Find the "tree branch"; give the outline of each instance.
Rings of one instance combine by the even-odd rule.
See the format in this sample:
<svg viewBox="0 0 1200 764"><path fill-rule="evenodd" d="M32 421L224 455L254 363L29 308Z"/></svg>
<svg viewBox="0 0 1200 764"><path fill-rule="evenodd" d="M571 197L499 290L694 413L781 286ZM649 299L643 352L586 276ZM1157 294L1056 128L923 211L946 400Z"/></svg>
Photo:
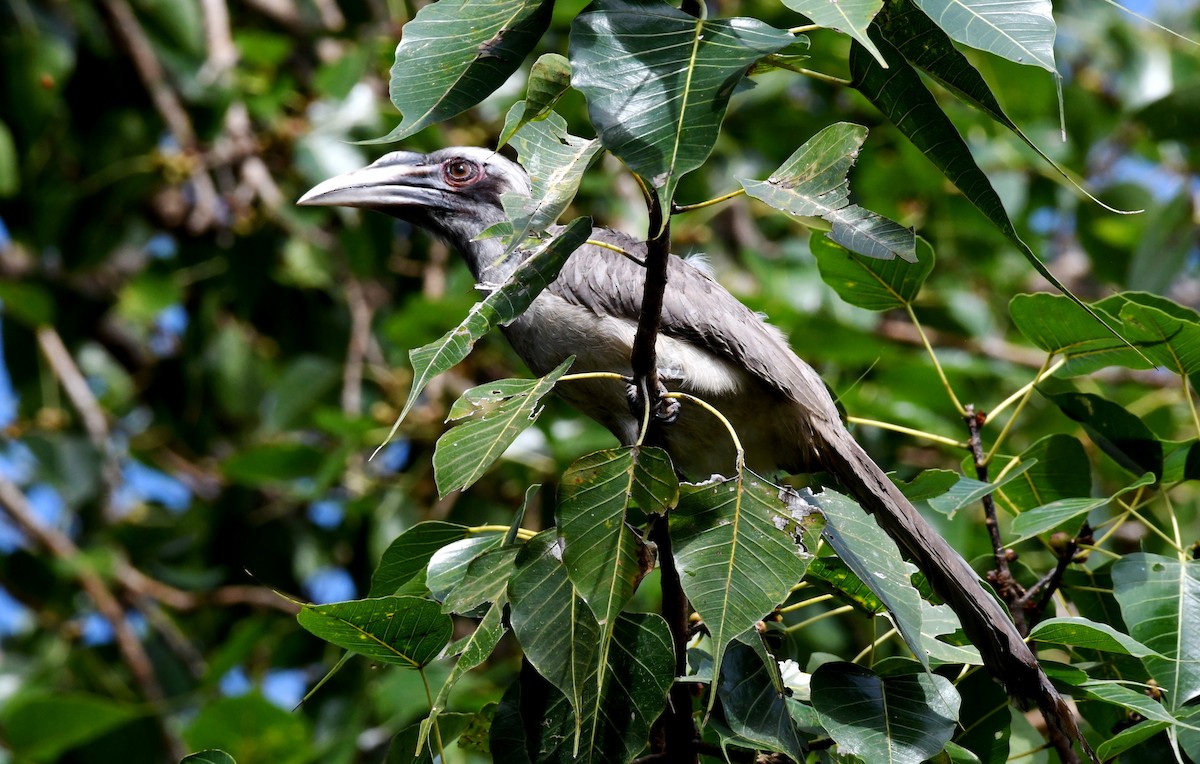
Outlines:
<svg viewBox="0 0 1200 764"><path fill-rule="evenodd" d="M675 651L675 675L677 679L685 675L687 670L686 654L689 637L688 631L690 607L682 588L679 572L675 565L667 515L657 515L652 520L649 539L657 545L657 554L661 573L662 603L662 614L669 626ZM668 698L668 708L660 720L663 750L655 752L664 755L664 760L674 762L697 762L698 758L695 746L697 731L692 713L692 697L689 685L676 681L672 685Z"/></svg>

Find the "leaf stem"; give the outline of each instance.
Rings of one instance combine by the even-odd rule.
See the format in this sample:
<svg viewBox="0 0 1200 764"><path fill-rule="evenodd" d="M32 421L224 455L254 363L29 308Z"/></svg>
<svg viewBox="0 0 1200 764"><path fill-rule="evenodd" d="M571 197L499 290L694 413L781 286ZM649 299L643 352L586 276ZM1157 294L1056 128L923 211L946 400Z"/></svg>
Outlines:
<svg viewBox="0 0 1200 764"><path fill-rule="evenodd" d="M1016 420L1029 400L1037 383L1054 372L1065 363L1065 359L1060 359L1052 368L1050 364L1050 357L1048 356L1033 380L1004 401L999 406L988 413L989 419L993 419L1015 399L1019 399L1013 413L1007 421L985 456L985 463L990 463L997 451L1008 435Z"/></svg>
<svg viewBox="0 0 1200 764"><path fill-rule="evenodd" d="M792 70L800 74L819 81L840 86L847 87L853 83L849 80L804 68L797 68Z"/></svg>
<svg viewBox="0 0 1200 764"><path fill-rule="evenodd" d="M745 188L740 188L736 190L708 200L686 205L672 205L672 214L676 214L688 212L719 204L726 201L746 194Z"/></svg>
<svg viewBox="0 0 1200 764"><path fill-rule="evenodd" d="M504 533L510 530L509 526L489 524L467 527L468 534L480 534L498 532ZM536 532L520 527L517 531L517 535L522 541L527 541L533 538Z"/></svg>
<svg viewBox="0 0 1200 764"><path fill-rule="evenodd" d="M967 416L967 412L955 394L933 349L910 303L905 303L905 308L910 319L917 331L921 341L931 359L938 376L958 414L963 417Z"/></svg>
<svg viewBox="0 0 1200 764"><path fill-rule="evenodd" d="M739 473L744 465L744 449L735 429L729 421L719 410L700 398L686 393L676 391L667 393L664 397L689 401L702 407L719 420L726 428L735 447L736 453L736 466Z"/></svg>
<svg viewBox="0 0 1200 764"><path fill-rule="evenodd" d="M1192 394L1190 380L1188 374L1182 374L1183 390L1183 394L1187 402L1192 419L1198 435L1200 437L1200 415L1198 415L1197 409Z"/></svg>
<svg viewBox="0 0 1200 764"><path fill-rule="evenodd" d="M794 612L809 606L833 599L835 595L826 593L802 601L794 604L779 608L778 612L782 614Z"/></svg>
<svg viewBox="0 0 1200 764"><path fill-rule="evenodd" d="M948 437L906 427L901 425L861 417L847 416L847 422L859 425L879 428L921 438L945 445L958 448L966 448L968 444Z"/></svg>
<svg viewBox="0 0 1200 764"><path fill-rule="evenodd" d="M854 610L854 606L848 604L833 609L809 618L791 626L786 627L785 632L792 633L825 619L843 614Z"/></svg>
<svg viewBox="0 0 1200 764"><path fill-rule="evenodd" d="M892 628L873 641L850 661L856 664L875 651L879 646L898 633L897 628Z"/></svg>
<svg viewBox="0 0 1200 764"><path fill-rule="evenodd" d="M641 258L616 245L595 239L588 238L584 243L585 244L594 246L612 251L625 257L641 267L646 267L646 262Z"/></svg>
<svg viewBox="0 0 1200 764"><path fill-rule="evenodd" d="M814 24L809 24L791 28L787 30L789 34L794 36L818 30L822 28L820 25Z"/></svg>
<svg viewBox="0 0 1200 764"><path fill-rule="evenodd" d="M438 756L441 762L445 762L445 758L444 747L439 726L435 717L432 724L437 751ZM427 699L432 713L434 704L433 698L427 675L423 666L418 668L418 672L421 677Z"/></svg>

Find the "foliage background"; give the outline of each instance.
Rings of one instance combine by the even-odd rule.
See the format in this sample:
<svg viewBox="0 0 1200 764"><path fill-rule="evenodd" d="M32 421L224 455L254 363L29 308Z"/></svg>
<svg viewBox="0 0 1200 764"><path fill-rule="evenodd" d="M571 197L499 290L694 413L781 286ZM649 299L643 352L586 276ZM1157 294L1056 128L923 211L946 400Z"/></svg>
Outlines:
<svg viewBox="0 0 1200 764"><path fill-rule="evenodd" d="M399 439L368 463L408 390L406 352L452 326L474 300L468 274L440 244L380 216L296 208L292 201L318 180L363 164L386 149L351 142L384 134L397 122L384 79L401 26L417 9L399 0L9 0L0 7L0 476L20 492L42 531L36 539L0 515L0 760L159 762L189 750L220 745L242 762L377 761L393 734L427 712L418 676L353 660L299 710L291 710L340 654L296 626L289 597L323 603L363 596L380 553L400 531L423 519L506 524L529 483L551 481L578 455L610 442L607 435L557 403L490 476L468 493L437 500L429 460L449 402L475 381L520 374L519 363L495 338L429 389ZM1139 287L1200 308L1195 227L1199 49L1098 3L1056 3L1067 140L1059 142L1055 84L1046 73L969 52L1012 118L1048 152L1112 204L1146 214L1117 217L1081 200L1008 133L945 96L943 103L1000 192L1023 237L1083 297ZM1006 304L1013 293L1043 288L1022 258L857 93L818 81L773 72L736 97L713 160L681 184L681 202L732 191L735 176L764 176L818 129L844 119L873 128L851 181L858 203L917 228L936 247L939 262L918 306L958 392L985 410L1028 382L1044 358L1011 329ZM845 306L821 283L802 228L758 203L741 199L676 220L676 252L705 252L733 291L783 328L853 414L962 438L962 431L906 321ZM615 228L643 232L644 210L631 179L609 157L587 177L576 208ZM524 91L519 77L474 111L418 134L404 149L494 143L504 112ZM1159 433L1178 431L1184 413L1155 376L1115 372L1086 383L1139 413ZM908 478L922 467L957 467L961 454L879 429L857 433L876 457ZM875 636L871 620L852 614L803 632L807 649L852 655ZM457 688L451 708L474 710L507 686L518 664L506 642L501 655ZM1035 397L1009 445L1014 451L1071 426L1048 401ZM810 68L842 75L848 39L822 30L812 34ZM1200 27L1195 2L1163 1L1134 8L1177 30ZM749 14L786 28L799 17L772 2L726 2L722 15ZM568 21L585 3L562 2L545 46L565 50ZM987 553L986 536L959 522L948 532L967 556ZM558 108L576 132L587 132L583 99L572 93ZM1115 466L1097 458L1097 496L1128 482ZM1132 522L1115 541L1118 552L1139 549L1145 531ZM1181 521L1195 536L1196 508L1175 495ZM534 507L527 528L551 523L550 507ZM1044 570L1050 555L1032 546L1023 559Z"/></svg>

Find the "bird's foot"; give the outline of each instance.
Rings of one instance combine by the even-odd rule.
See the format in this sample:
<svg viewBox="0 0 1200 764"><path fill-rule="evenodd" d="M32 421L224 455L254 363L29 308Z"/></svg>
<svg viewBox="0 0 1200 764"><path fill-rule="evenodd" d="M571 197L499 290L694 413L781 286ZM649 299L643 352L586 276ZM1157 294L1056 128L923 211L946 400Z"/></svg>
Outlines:
<svg viewBox="0 0 1200 764"><path fill-rule="evenodd" d="M663 378L674 378L669 371L660 371L657 377L654 399L651 403L651 415L655 421L662 422L668 424L675 422L678 418L680 410L680 402L676 399L667 397L668 391L662 381ZM645 409L645 401L638 385L629 383L626 394L631 412L637 421L642 419Z"/></svg>

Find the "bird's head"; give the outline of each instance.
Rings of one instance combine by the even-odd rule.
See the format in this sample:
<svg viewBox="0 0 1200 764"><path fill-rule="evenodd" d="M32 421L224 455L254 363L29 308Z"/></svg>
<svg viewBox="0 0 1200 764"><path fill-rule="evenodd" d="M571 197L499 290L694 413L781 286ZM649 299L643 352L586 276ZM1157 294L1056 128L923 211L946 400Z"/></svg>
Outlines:
<svg viewBox="0 0 1200 764"><path fill-rule="evenodd" d="M493 151L477 147L453 147L426 154L402 151L387 154L368 166L336 176L317 185L297 200L299 205L355 207L379 211L427 229L444 238L471 262L479 246L473 239L486 228L505 219L500 197L505 193L531 194L529 177L520 166Z"/></svg>

